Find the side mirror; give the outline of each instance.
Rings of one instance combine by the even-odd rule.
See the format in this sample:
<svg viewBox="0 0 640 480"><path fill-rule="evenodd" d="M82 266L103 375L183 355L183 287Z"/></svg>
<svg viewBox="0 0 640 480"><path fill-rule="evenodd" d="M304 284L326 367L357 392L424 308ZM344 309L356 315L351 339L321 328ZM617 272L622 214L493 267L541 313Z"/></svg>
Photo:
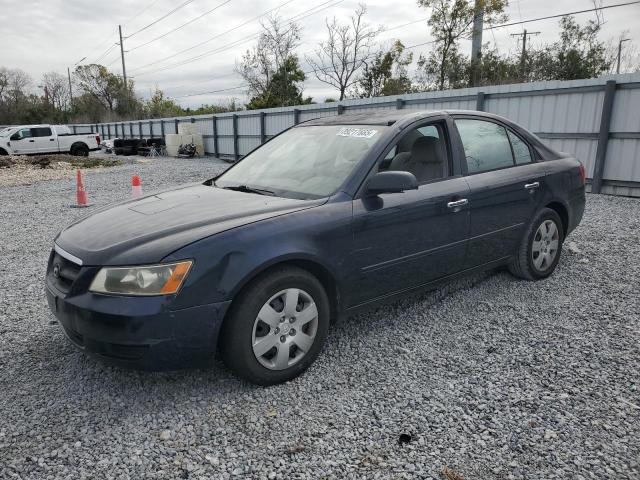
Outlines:
<svg viewBox="0 0 640 480"><path fill-rule="evenodd" d="M414 190L418 188L418 183L416 178L412 173L404 171L384 171L376 174L367 181L365 188L365 193L371 195L377 195L385 193L399 193L408 190Z"/></svg>

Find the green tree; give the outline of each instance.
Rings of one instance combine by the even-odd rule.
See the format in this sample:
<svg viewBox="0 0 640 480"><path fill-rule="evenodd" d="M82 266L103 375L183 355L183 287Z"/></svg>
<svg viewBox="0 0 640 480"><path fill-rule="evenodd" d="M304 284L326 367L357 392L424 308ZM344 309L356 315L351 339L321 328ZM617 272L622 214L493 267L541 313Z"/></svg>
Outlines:
<svg viewBox="0 0 640 480"><path fill-rule="evenodd" d="M464 58L459 51L458 42L463 38L468 38L472 34L474 17L478 8L484 15L484 21L488 23L506 20L504 10L507 5L508 0L418 0L419 5L426 8L431 8L431 15L427 23L431 28L431 33L435 40L435 47L428 55L420 57L419 67L424 69L424 76L428 81L429 86L441 90L448 88L457 88L460 84L460 76L467 69L463 68Z"/></svg>
<svg viewBox="0 0 640 480"><path fill-rule="evenodd" d="M404 53L405 48L401 41L396 40L388 50L382 50L378 51L371 62L366 62L357 86L357 95L361 98L367 98L379 96L396 95L412 92L412 83L407 72L407 67L411 64L413 57L412 53Z"/></svg>
<svg viewBox="0 0 640 480"><path fill-rule="evenodd" d="M300 40L300 26L294 22L286 22L279 16L270 16L262 25L262 30L257 45L252 49L246 52L236 66L236 72L240 74L247 84L248 90L248 96L252 99L247 108L266 108L258 105L267 105L271 107L297 105L302 89L297 83L304 81L305 77L303 72L299 69L297 57L293 53Z"/></svg>
<svg viewBox="0 0 640 480"><path fill-rule="evenodd" d="M306 76L300 67L296 56L290 56L277 72L273 74L262 92L254 96L247 105L248 110L270 108L286 105L295 105L308 104L313 101L310 97L304 98L302 88L300 84L305 80Z"/></svg>
<svg viewBox="0 0 640 480"><path fill-rule="evenodd" d="M166 97L163 91L156 87L156 90L149 100L145 102L144 107L145 116L152 118L160 118L184 115L184 111L180 105L179 105L173 100Z"/></svg>
<svg viewBox="0 0 640 480"><path fill-rule="evenodd" d="M583 26L577 23L573 16L564 16L560 21L561 32L559 41L530 53L531 63L527 65L527 76L529 80L569 80L587 78L594 78L609 70L613 59L607 53L606 43L599 39L601 25L598 21L590 20Z"/></svg>

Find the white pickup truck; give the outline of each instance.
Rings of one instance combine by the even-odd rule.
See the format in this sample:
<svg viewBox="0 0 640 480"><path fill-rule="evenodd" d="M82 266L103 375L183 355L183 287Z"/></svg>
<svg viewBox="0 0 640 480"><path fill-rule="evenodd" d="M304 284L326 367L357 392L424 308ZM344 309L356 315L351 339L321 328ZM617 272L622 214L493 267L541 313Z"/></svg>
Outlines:
<svg viewBox="0 0 640 480"><path fill-rule="evenodd" d="M5 128L0 131L0 155L19 155L59 153L67 153L78 156L87 156L89 152L100 148L100 136L94 133L84 134L73 134L67 126L63 125L24 125Z"/></svg>

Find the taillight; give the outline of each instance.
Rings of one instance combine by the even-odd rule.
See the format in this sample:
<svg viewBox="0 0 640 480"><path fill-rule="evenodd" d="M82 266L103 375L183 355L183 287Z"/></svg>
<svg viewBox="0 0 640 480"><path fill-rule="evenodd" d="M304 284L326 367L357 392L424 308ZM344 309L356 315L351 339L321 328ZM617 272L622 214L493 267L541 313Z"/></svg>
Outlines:
<svg viewBox="0 0 640 480"><path fill-rule="evenodd" d="M95 137L98 147L101 143L101 139L99 135L95 135L97 136Z"/></svg>
<svg viewBox="0 0 640 480"><path fill-rule="evenodd" d="M579 171L582 185L584 186L586 183L586 171L584 166L581 162L579 166Z"/></svg>

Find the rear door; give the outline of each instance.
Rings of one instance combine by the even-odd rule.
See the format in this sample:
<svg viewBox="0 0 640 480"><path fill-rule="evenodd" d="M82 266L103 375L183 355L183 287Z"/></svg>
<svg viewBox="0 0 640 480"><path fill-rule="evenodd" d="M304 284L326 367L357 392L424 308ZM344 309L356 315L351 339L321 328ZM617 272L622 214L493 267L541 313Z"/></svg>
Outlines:
<svg viewBox="0 0 640 480"><path fill-rule="evenodd" d="M464 178L454 165L448 128L450 123L443 119L408 127L398 141L389 147L372 173L387 170L407 170L415 175L420 184L417 190L356 198L353 202L354 248L352 256L355 276L349 284L354 285L349 302L351 306L363 303L369 300L424 284L457 271L462 267L469 227L469 216L466 204L469 189Z"/></svg>
<svg viewBox="0 0 640 480"><path fill-rule="evenodd" d="M466 179L469 185L470 233L465 266L470 268L506 258L514 253L527 225L538 208L544 195L545 185L545 170L543 164L535 162L534 152L526 142L507 126L497 121L485 117L459 116L455 120L455 125L463 147L465 156Z"/></svg>
<svg viewBox="0 0 640 480"><path fill-rule="evenodd" d="M38 153L57 152L57 144L55 135L50 127L35 127L31 129L32 137L35 142L35 148Z"/></svg>

